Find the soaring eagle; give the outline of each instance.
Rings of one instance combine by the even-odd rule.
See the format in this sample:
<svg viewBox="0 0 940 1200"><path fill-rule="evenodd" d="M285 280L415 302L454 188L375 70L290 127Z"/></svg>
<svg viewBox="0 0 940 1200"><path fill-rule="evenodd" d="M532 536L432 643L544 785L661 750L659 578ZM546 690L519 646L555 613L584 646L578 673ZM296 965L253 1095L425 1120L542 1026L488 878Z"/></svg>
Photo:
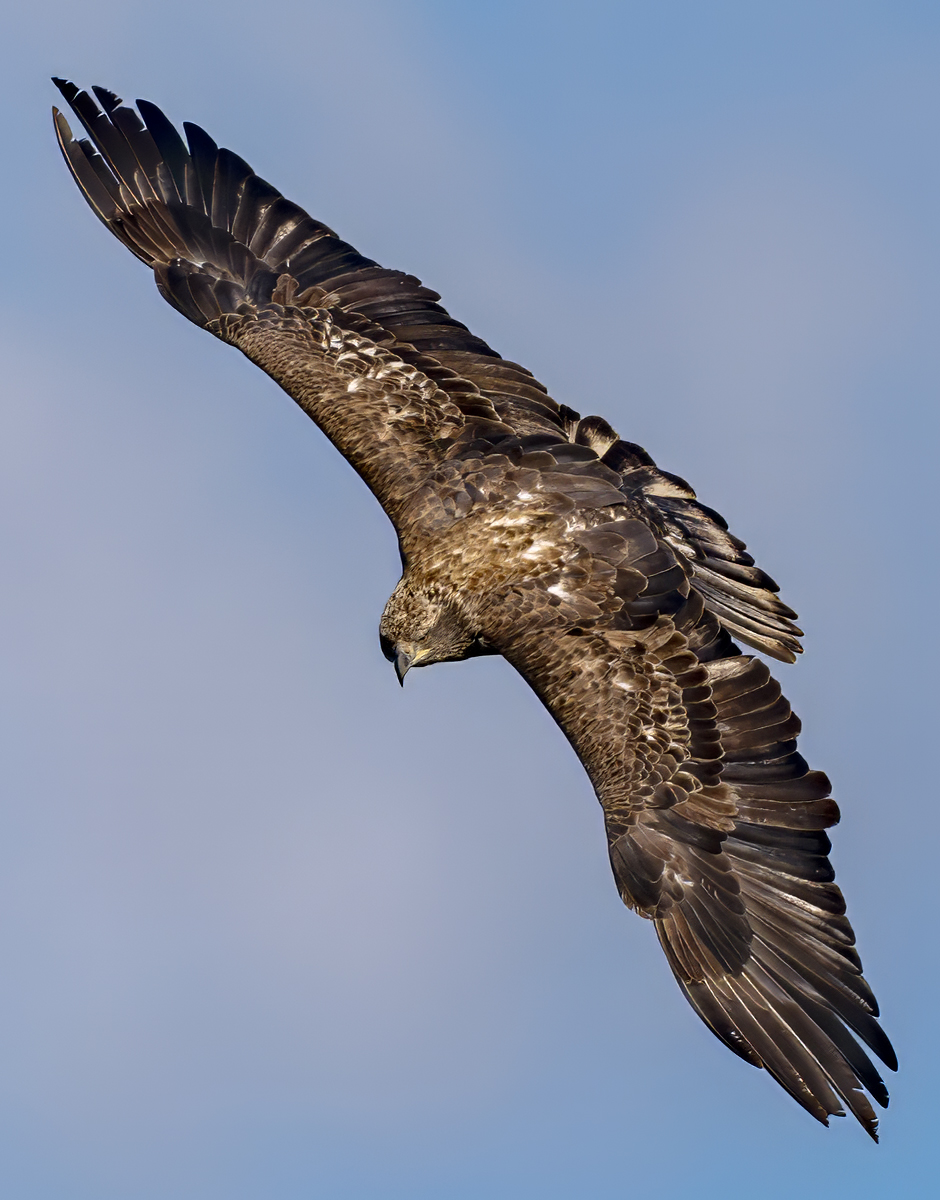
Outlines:
<svg viewBox="0 0 940 1200"><path fill-rule="evenodd" d="M737 1055L768 1072L823 1124L847 1107L876 1141L877 1118L868 1097L886 1107L887 1089L860 1041L893 1070L897 1064L861 965L828 855L827 828L839 820L826 775L810 769L795 747L800 724L763 660L741 652L735 639L779 661L794 662L801 633L777 589L716 512L700 504L691 488L597 416L584 417L553 400L528 370L503 358L442 307L439 295L410 275L380 267L290 201L196 125L185 124L186 144L158 107L138 100L139 115L108 90L93 88L97 100L58 78L56 84L89 136L76 141L62 113L52 110L62 152L85 199L113 234L151 269L163 297L191 321L242 351L292 396L363 478L398 531L403 572L380 621L381 648L402 681L411 667L500 653L519 671L551 713L582 761L603 808L613 872L623 903L651 921L680 988L707 1026Z"/></svg>

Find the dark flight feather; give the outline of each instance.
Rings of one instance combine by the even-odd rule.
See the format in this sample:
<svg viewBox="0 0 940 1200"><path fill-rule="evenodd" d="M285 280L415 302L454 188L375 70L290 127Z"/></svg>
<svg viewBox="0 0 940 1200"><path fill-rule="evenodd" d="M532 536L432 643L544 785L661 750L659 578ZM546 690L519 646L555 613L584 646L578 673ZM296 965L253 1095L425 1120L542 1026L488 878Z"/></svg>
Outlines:
<svg viewBox="0 0 940 1200"><path fill-rule="evenodd" d="M53 113L65 161L92 210L153 273L162 295L191 321L243 351L291 395L352 464L386 509L399 534L405 573L382 618L383 647L403 673L411 664L499 652L522 674L553 715L583 763L604 809L612 871L624 902L652 922L685 997L717 1036L743 1060L765 1069L820 1122L848 1108L874 1138L878 1122L867 1096L886 1106L887 1090L861 1043L895 1069L829 860L828 830L840 817L825 774L810 769L795 747L800 724L764 663L741 652L733 637L784 662L795 659L801 634L776 587L717 513L701 504L685 480L659 469L643 448L621 439L606 421L559 405L526 369L501 357L442 306L440 296L411 275L378 266L286 198L196 125L185 123L186 142L156 106L138 100L139 115L106 89L93 89L99 103L67 81L54 81L89 136L76 141L62 113Z"/></svg>

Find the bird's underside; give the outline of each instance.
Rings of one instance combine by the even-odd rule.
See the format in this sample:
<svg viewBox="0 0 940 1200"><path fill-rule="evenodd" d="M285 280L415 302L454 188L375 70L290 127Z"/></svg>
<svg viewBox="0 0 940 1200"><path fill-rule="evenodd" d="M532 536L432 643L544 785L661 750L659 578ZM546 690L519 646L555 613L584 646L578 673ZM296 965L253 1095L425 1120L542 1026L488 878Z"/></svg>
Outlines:
<svg viewBox="0 0 940 1200"><path fill-rule="evenodd" d="M503 359L447 312L414 276L380 268L290 202L196 126L186 125L188 146L156 107L138 100L139 116L108 91L94 89L99 102L58 79L57 84L91 139L76 141L60 112L54 114L62 151L89 205L127 247L154 270L160 293L189 319L242 350L294 398L354 466L388 513L399 535L405 572L382 620L383 647L398 669L480 653L501 653L527 680L560 725L588 772L604 810L614 876L625 903L651 920L683 993L714 1033L742 1058L766 1069L819 1121L848 1107L874 1138L878 1122L868 1098L887 1105L885 1086L859 1040L895 1070L896 1058L880 1026L829 860L826 829L839 819L826 776L810 769L795 747L800 725L763 661L741 653L733 638L782 661L793 661L801 635L772 581L683 480L659 470L642 448L620 439L605 421L559 406L526 369Z"/></svg>

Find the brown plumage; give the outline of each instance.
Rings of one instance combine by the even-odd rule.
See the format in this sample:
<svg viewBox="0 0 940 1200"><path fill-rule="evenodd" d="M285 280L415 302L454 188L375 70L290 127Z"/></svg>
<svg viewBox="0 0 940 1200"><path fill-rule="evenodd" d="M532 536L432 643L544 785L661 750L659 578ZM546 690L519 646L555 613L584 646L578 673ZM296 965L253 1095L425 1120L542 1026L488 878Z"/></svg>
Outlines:
<svg viewBox="0 0 940 1200"><path fill-rule="evenodd" d="M819 1121L848 1107L874 1138L878 1122L867 1095L886 1106L888 1092L857 1037L894 1070L897 1064L857 956L841 893L833 880L826 829L839 819L825 774L810 770L795 748L800 725L763 661L742 654L732 637L781 661L794 661L801 635L775 584L684 481L659 469L642 448L621 440L606 422L557 405L527 370L503 359L445 311L437 295L412 276L379 267L286 199L196 126L186 125L188 146L156 107L138 100L140 116L104 89L94 89L99 102L59 79L56 83L91 138L75 142L63 115L53 110L62 151L86 200L114 234L153 270L162 295L189 319L239 349L287 390L354 467L387 511L399 535L404 572L380 622L381 646L402 680L409 667L489 653L505 655L547 706L586 768L605 813L611 863L623 902L651 920L680 986L699 1015L736 1054L767 1070Z"/></svg>

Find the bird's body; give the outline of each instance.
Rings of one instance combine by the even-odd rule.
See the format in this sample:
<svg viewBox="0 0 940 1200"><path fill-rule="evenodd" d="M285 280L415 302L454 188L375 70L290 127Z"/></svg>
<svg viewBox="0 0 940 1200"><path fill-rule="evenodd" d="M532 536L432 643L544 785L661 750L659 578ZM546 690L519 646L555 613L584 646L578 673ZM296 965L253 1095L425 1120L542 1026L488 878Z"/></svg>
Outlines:
<svg viewBox="0 0 940 1200"><path fill-rule="evenodd" d="M839 818L825 775L810 770L795 748L799 724L763 661L741 653L734 637L780 660L793 661L800 634L774 583L684 481L659 470L643 449L620 439L605 421L559 406L526 370L501 358L440 306L439 297L410 276L380 268L288 201L195 126L187 126L188 148L158 109L138 101L145 124L110 93L95 89L104 112L70 84L59 85L94 142L76 142L60 113L55 115L63 152L88 202L117 237L153 269L162 294L185 315L248 356L288 391L360 474L395 524L404 572L380 622L381 645L402 680L409 668L481 654L501 654L525 677L564 731L591 778L604 811L614 876L624 902L651 920L683 992L713 1031L741 1057L766 1069L819 1120L841 1110L839 1096L874 1137L877 1121L863 1088L884 1105L888 1092L852 1031L892 1067L896 1065L862 969L829 862L826 829Z"/></svg>

